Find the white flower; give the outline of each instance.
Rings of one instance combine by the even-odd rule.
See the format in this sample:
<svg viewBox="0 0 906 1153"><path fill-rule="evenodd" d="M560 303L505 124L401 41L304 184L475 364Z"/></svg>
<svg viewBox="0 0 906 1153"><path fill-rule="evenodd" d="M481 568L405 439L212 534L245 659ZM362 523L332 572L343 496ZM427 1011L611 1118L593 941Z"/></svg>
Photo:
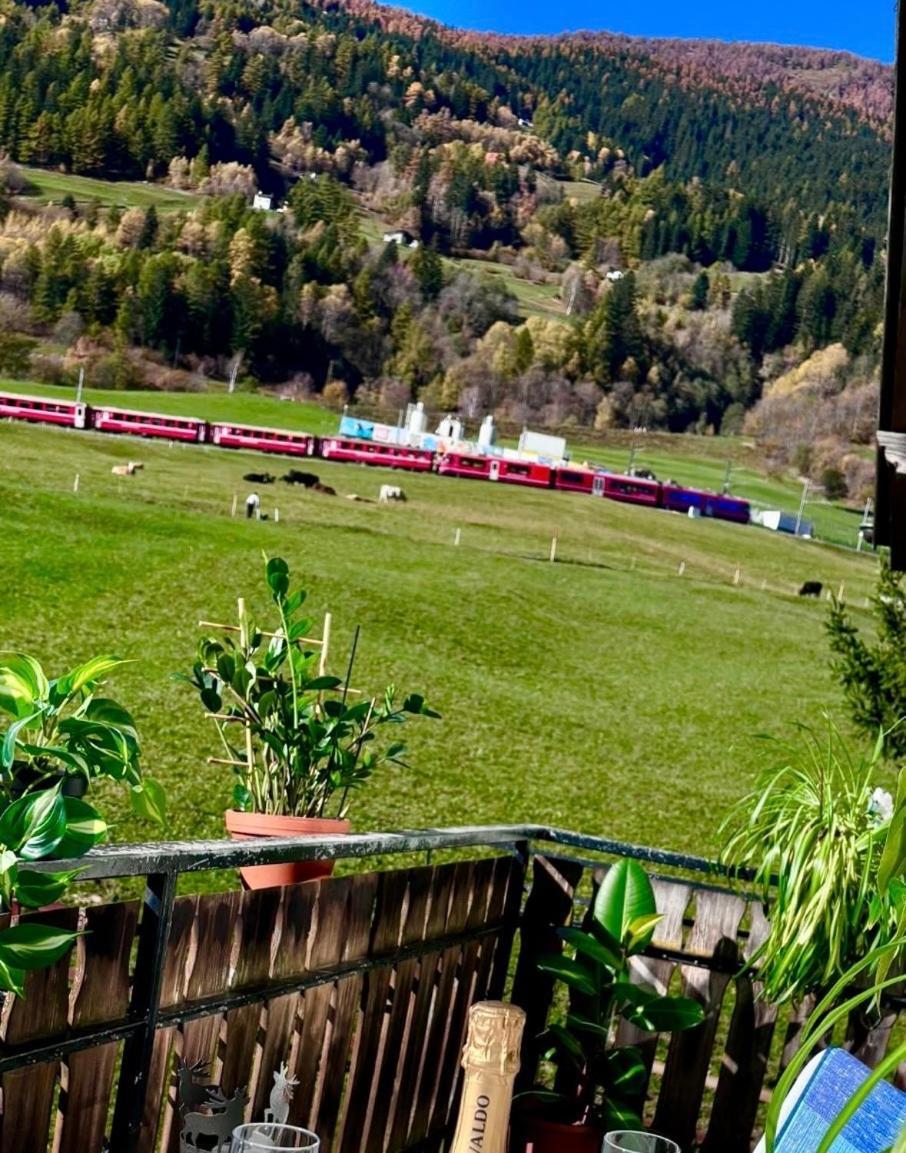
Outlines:
<svg viewBox="0 0 906 1153"><path fill-rule="evenodd" d="M877 824L884 824L892 818L894 810L893 796L884 789L876 788L873 792L869 801L868 809L869 815L875 818Z"/></svg>

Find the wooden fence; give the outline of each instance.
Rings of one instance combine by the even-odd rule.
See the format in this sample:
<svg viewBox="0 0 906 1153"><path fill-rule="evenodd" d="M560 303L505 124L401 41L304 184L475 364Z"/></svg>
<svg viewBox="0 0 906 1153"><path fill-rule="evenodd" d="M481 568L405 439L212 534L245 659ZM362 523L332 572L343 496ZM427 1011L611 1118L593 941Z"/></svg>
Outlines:
<svg viewBox="0 0 906 1153"><path fill-rule="evenodd" d="M665 1039L621 1023L617 1043L639 1045L649 1071L646 1112L655 1131L676 1141L683 1150L699 1149L701 1153L750 1153L759 1107L769 1094L769 1072L777 1073L792 1058L808 1005L784 1012L760 998L760 986L743 969L770 930L760 902L720 887L670 876L652 879L661 919L646 955L632 960L633 980L654 985L659 992L680 992L699 1001L706 1015L703 1024ZM521 923L520 952L511 998L526 1008L529 1016L519 1087L529 1088L537 1072L542 1044L538 1043L552 1004L553 983L536 969L538 954L561 951L557 927L584 919L589 897L581 898L583 876L592 892L604 873L596 862L535 855L533 859L532 883ZM889 1012L870 1028L857 1014L850 1018L846 1043L859 1058L873 1066L885 1052L896 1014Z"/></svg>
<svg viewBox="0 0 906 1153"><path fill-rule="evenodd" d="M8 999L0 1023L0 1153L178 1153L177 1061L202 1062L227 1097L247 1087L246 1117L261 1118L280 1064L298 1079L289 1120L318 1130L326 1153L439 1153L454 1116L467 1009L477 1000L508 995L528 1011L521 1088L532 1084L554 987L536 968L537 955L560 948L557 927L582 918L605 863L551 855L529 857L529 842L635 857L699 874L716 872L712 863L534 825L327 838L300 851L299 842L139 846L97 851L85 859L87 877L148 875L145 899L42 913L39 920L85 931L72 955L28 978L26 1000ZM647 955L634 961L634 978L699 998L707 1014L703 1025L667 1040L622 1027L618 1040L640 1045L651 1073L646 1111L656 1130L674 1138L686 1153L746 1153L770 1077L793 1052L801 1019L758 999L758 986L741 969L769 928L758 903L710 882L674 876L654 878L661 921ZM479 845L507 851L509 855L332 878L287 888L175 898L176 878L184 872L298 856L355 856ZM852 1048L872 1064L884 1052L894 1014L870 1031L852 1022ZM527 861L531 860L531 883L524 901ZM519 958L509 980L514 939Z"/></svg>
<svg viewBox="0 0 906 1153"><path fill-rule="evenodd" d="M179 1121L176 1112L176 1059L204 1062L227 1096L248 1085L247 1116L261 1117L273 1085L272 1074L285 1060L298 1080L289 1120L316 1128L326 1153L373 1153L412 1148L446 1132L455 1098L467 1011L473 1001L502 995L522 893L523 866L516 858L500 858L356 875L280 889L184 897L175 901L164 960L160 1005L137 1151L179 1153ZM53 969L29 976L26 999L11 1002L4 1025L4 1047L57 1040L85 1025L115 1027L126 1019L139 903L126 902L42 915L41 921L89 930L79 943L76 964L65 958ZM109 1130L121 1042L113 1040L2 1074L1 1153L100 1153Z"/></svg>

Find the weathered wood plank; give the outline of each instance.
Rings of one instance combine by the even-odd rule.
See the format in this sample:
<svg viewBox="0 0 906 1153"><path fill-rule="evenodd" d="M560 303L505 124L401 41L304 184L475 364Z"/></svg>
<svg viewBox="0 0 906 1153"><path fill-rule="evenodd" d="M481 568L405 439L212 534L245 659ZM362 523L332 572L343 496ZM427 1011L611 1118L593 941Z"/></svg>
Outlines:
<svg viewBox="0 0 906 1153"><path fill-rule="evenodd" d="M745 974L736 980L736 1000L721 1064L707 1135L701 1153L749 1153L751 1133L754 1127L762 1088L765 1080L778 1013L778 1008L761 997L762 985ZM744 960L749 961L768 937L770 926L764 915L761 903L750 904L750 930L743 952Z"/></svg>
<svg viewBox="0 0 906 1153"><path fill-rule="evenodd" d="M391 972L391 981L389 994L390 1008L375 1082L365 1153L382 1153L387 1146L399 1095L404 1089L400 1080L409 1040L414 997L413 992L418 969L418 960L411 959L398 963ZM407 947L424 940L429 902L430 870L419 868L407 871L404 906L401 910L400 926L397 945Z"/></svg>
<svg viewBox="0 0 906 1153"><path fill-rule="evenodd" d="M85 935L78 943L78 957L70 1020L73 1028L120 1020L127 1014L130 986L130 957L138 916L138 901L89 907L85 912ZM74 1053L63 1063L58 1117L53 1149L55 1153L102 1153L119 1044L113 1043Z"/></svg>
<svg viewBox="0 0 906 1153"><path fill-rule="evenodd" d="M370 1147L370 1134L381 1065L386 1048L386 1038L393 966L387 965L367 972L365 979L362 1012L354 1060L350 1069L349 1082L344 1108L342 1147L345 1153L356 1153ZM408 897L409 873L406 869L381 874L369 953L372 958L390 957L398 950Z"/></svg>
<svg viewBox="0 0 906 1153"><path fill-rule="evenodd" d="M259 890L250 890L240 894L238 914L240 923L235 972L231 987L237 989L258 986L269 978L272 967L272 955L283 894L279 888ZM223 1033L224 1039L220 1085L225 1095L229 1097L240 1087L247 1087L249 1094L248 1117L252 1110L251 1102L256 1096L260 1054L258 1039L264 1005L258 1003L231 1010L225 1016Z"/></svg>
<svg viewBox="0 0 906 1153"><path fill-rule="evenodd" d="M272 951L272 976L277 980L287 980L305 975L309 970L308 960L311 943L314 937L315 909L322 885L332 883L325 880L289 886L283 889L281 907L277 918L278 938ZM251 1104L252 1115L259 1118L267 1106L273 1082L273 1071L291 1059L291 1050L300 999L300 994L293 993L268 1000L261 1018L262 1049L260 1059L260 1070Z"/></svg>
<svg viewBox="0 0 906 1153"><path fill-rule="evenodd" d="M681 969L684 994L698 1000L706 1015L701 1026L672 1035L655 1113L654 1127L657 1132L672 1138L683 1148L691 1146L694 1140L724 995L731 979L728 974L685 965ZM737 934L745 909L745 901L732 894L702 890L696 893L695 920L685 948L694 956L726 963L737 963L739 955Z"/></svg>
<svg viewBox="0 0 906 1153"><path fill-rule="evenodd" d="M663 917L655 929L652 944L661 949L680 950L683 944L684 918L691 899L692 890L689 885L653 878L652 885L655 895L657 910ZM667 993L676 965L675 961L642 956L630 960L630 980L636 984L650 984L661 996ZM659 1035L643 1031L625 1021L620 1021L616 1038L617 1045L632 1045L638 1047L650 1078L657 1048ZM643 1099L649 1085L646 1081Z"/></svg>
<svg viewBox="0 0 906 1153"><path fill-rule="evenodd" d="M2 1078L3 1109L0 1130L0 1153L46 1153L51 1115L59 1067L57 1063L44 1063L7 1073ZM25 981L25 998L12 998L5 1020L4 1041L8 1044L17 1044L53 1035L66 1027L68 1012L71 956L68 952L56 965L44 970L27 973ZM24 915L21 923L33 922L68 930L76 930L79 924L79 910L61 909Z"/></svg>
<svg viewBox="0 0 906 1153"><path fill-rule="evenodd" d="M526 1011L526 1022L522 1046L521 1067L516 1083L517 1091L524 1091L533 1085L540 1055L539 1036L545 1029L553 995L554 980L537 969L537 961L542 954L562 952L562 944L556 930L572 920L575 893L582 876L582 865L537 855L532 858L532 885L524 907L521 927L519 957L512 990L512 1001Z"/></svg>
<svg viewBox="0 0 906 1153"><path fill-rule="evenodd" d="M409 1143L415 1144L425 1139L431 1130L440 1083L441 1065L450 1024L449 1008L455 987L455 978L461 950L453 947L436 956L433 981L433 998L425 1032L416 1097L414 1103ZM448 909L442 935L450 935L465 929L471 899L473 868L471 862L461 862L452 866L452 885Z"/></svg>
<svg viewBox="0 0 906 1153"><path fill-rule="evenodd" d="M417 961L408 1041L399 1079L406 1092L398 1098L395 1114L390 1128L389 1145L391 1149L405 1148L416 1106L421 1099L421 1088L424 1078L427 1041L438 967L438 953L426 953ZM426 941L438 938L444 933L453 886L454 874L450 866L443 866L429 871L429 898L424 935Z"/></svg>
<svg viewBox="0 0 906 1153"><path fill-rule="evenodd" d="M361 974L342 979L335 984L331 1007L332 1013L331 1039L324 1063L324 1070L316 1112L312 1118L312 1126L319 1133L325 1153L335 1153L341 1146L344 1114L342 1110L347 1071L355 1057L364 983ZM370 946L378 881L377 875L360 876L357 884L349 893L346 938L341 959L348 962L364 959Z"/></svg>
<svg viewBox="0 0 906 1153"><path fill-rule="evenodd" d="M202 894L197 899L187 966L188 975L185 987L185 1001L191 1002L223 991L227 988L238 926L237 913L241 894L237 891L225 893ZM220 1076L218 1044L223 1017L222 1013L187 1020L176 1033L176 1048L183 1061L189 1063L201 1062L210 1070L211 1083L219 1083ZM179 1153L179 1121L176 1114L175 1083L172 1088L168 1111L171 1115L166 1150L170 1153Z"/></svg>

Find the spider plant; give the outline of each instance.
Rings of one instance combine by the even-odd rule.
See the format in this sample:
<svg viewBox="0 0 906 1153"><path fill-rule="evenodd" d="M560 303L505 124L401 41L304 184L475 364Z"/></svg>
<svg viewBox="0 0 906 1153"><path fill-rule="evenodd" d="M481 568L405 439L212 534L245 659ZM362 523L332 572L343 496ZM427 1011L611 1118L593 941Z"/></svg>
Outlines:
<svg viewBox="0 0 906 1153"><path fill-rule="evenodd" d="M874 786L885 753L883 732L868 755L855 756L829 718L823 734L803 726L799 743L789 744L768 738L776 756L757 779L755 790L734 807L722 827L724 863L752 867L771 922L771 934L753 959L767 998L779 1004L828 987L855 961L871 949L885 944L896 933L896 914L889 893L879 891L876 879L889 820L888 801Z"/></svg>
<svg viewBox="0 0 906 1153"><path fill-rule="evenodd" d="M895 913L895 927L888 940L871 947L842 973L809 1015L800 1040L800 1047L779 1079L766 1115L765 1142L767 1153L775 1153L780 1113L784 1100L807 1062L837 1024L847 1019L852 1011L877 1004L885 991L902 983L903 976L897 963L906 949L906 807L906 773L906 769L899 774L896 801L885 831L876 838L881 841L881 851L874 879L878 893ZM879 1081L893 1074L906 1057L906 1042L901 1042L881 1060L859 1087L827 1130L816 1153L830 1153L837 1139ZM890 1153L906 1153L906 1132L904 1128Z"/></svg>

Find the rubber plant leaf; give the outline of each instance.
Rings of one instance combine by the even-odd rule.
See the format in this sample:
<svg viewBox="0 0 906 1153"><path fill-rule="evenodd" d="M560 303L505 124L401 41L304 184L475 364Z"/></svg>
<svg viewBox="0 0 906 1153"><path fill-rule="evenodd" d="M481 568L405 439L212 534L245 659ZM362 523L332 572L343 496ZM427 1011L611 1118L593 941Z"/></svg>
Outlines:
<svg viewBox="0 0 906 1153"><path fill-rule="evenodd" d="M609 868L595 897L593 908L593 917L612 937L621 942L625 940L632 924L640 918L655 915L657 911L654 893L646 873L636 861L624 858Z"/></svg>

